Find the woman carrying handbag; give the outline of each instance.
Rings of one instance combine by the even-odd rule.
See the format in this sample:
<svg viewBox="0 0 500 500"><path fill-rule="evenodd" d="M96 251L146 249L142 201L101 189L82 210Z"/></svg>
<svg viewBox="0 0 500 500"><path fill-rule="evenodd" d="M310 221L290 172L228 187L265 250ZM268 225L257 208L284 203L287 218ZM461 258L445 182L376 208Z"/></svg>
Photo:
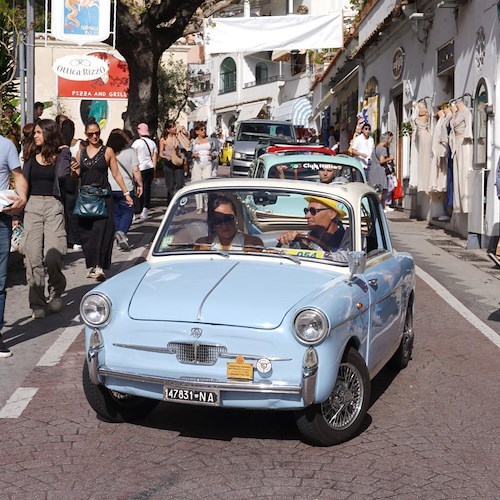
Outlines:
<svg viewBox="0 0 500 500"><path fill-rule="evenodd" d="M72 163L71 168L80 174L80 191L75 210L80 209L81 193L85 191L89 193L100 193L106 209L97 216L85 216L81 211L79 215L79 228L87 267L91 269L86 277L100 281L107 279L104 270L110 268L114 236L113 204L111 194L111 190L108 180L108 169L110 170L120 189L128 206L133 206L133 200L119 170L113 150L103 144L100 138L100 129L95 120L89 119L84 130L87 137L87 146L77 153L76 161Z"/></svg>

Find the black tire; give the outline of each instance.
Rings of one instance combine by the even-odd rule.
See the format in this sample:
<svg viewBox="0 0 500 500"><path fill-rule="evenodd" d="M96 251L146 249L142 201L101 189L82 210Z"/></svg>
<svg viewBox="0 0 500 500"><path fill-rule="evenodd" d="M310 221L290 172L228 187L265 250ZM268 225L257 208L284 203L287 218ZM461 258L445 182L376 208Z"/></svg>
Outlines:
<svg viewBox="0 0 500 500"><path fill-rule="evenodd" d="M156 406L160 401L136 396L131 396L111 391L102 385L96 385L91 382L87 363L85 360L84 364L82 377L84 393L88 402L99 418L108 422L121 423L125 421L133 421L146 417Z"/></svg>
<svg viewBox="0 0 500 500"><path fill-rule="evenodd" d="M403 331L403 335L398 349L390 360L388 364L390 368L396 371L399 371L407 367L408 364L412 357L414 339L413 320L413 312L412 303L410 302L407 309Z"/></svg>
<svg viewBox="0 0 500 500"><path fill-rule="evenodd" d="M358 431L367 414L370 398L371 387L369 374L363 359L356 349L350 347L344 354L334 388L328 399L323 403L313 405L297 413L296 418L297 427L306 441L316 446L330 446L344 442L352 438Z"/></svg>

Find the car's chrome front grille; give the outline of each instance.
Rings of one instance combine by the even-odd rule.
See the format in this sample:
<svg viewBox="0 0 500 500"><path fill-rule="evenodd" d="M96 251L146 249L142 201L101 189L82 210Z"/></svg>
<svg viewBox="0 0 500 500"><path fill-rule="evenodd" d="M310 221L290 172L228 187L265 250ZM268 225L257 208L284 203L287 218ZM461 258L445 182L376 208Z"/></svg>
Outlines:
<svg viewBox="0 0 500 500"><path fill-rule="evenodd" d="M226 353L227 349L225 346L213 344L204 344L197 342L170 342L167 347L171 352L175 353L178 361L182 363L206 365L214 365L221 353Z"/></svg>

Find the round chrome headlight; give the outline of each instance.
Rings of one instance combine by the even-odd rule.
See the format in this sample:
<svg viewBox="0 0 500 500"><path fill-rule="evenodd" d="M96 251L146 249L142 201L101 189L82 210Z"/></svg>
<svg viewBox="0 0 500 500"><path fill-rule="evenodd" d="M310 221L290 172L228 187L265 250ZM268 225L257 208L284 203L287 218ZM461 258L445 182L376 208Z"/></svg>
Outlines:
<svg viewBox="0 0 500 500"><path fill-rule="evenodd" d="M83 299L80 305L80 314L83 321L90 326L102 326L109 320L111 312L111 303L108 297L102 294L96 294L98 293L88 295Z"/></svg>
<svg viewBox="0 0 500 500"><path fill-rule="evenodd" d="M302 341L309 344L319 343L321 341L325 338L329 330L329 325L328 320L323 312L317 309L304 309L297 314L294 321L294 327L296 336Z"/></svg>
<svg viewBox="0 0 500 500"><path fill-rule="evenodd" d="M237 159L241 159L243 157L242 153L236 152L234 154L234 158Z"/></svg>

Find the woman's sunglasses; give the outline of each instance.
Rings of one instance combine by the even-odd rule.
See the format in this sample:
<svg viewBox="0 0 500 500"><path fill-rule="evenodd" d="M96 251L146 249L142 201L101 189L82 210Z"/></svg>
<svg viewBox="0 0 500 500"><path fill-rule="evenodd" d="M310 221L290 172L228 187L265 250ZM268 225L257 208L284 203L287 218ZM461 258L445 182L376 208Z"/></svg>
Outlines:
<svg viewBox="0 0 500 500"><path fill-rule="evenodd" d="M100 131L96 131L98 132L88 132L85 134L89 137L95 136L98 137L100 136Z"/></svg>
<svg viewBox="0 0 500 500"><path fill-rule="evenodd" d="M327 208L322 208L318 209L313 207L308 207L304 208L304 214L307 215L309 211L313 217L314 216L319 212L325 210L330 210Z"/></svg>
<svg viewBox="0 0 500 500"><path fill-rule="evenodd" d="M214 226L220 226L220 225L233 223L235 220L235 215L231 214L225 214L221 216L214 216L212 220Z"/></svg>

